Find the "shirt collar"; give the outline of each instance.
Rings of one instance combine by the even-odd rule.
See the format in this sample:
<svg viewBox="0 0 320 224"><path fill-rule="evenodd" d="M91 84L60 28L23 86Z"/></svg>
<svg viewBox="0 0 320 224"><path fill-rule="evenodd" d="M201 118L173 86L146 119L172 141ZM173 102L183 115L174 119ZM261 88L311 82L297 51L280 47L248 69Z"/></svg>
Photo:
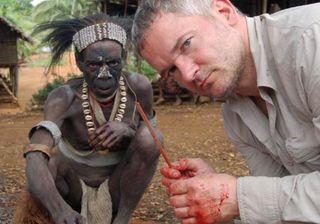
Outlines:
<svg viewBox="0 0 320 224"><path fill-rule="evenodd" d="M274 67L270 66L270 63L272 63L273 59L268 57L272 56L272 52L270 51L271 47L268 47L269 43L267 34L266 29L263 28L265 21L265 17L268 15L263 15L255 17L246 17L248 30L250 49L253 56L254 62L256 68L257 76L257 84L260 91L262 87L267 87L276 90L275 82L273 76L274 72Z"/></svg>

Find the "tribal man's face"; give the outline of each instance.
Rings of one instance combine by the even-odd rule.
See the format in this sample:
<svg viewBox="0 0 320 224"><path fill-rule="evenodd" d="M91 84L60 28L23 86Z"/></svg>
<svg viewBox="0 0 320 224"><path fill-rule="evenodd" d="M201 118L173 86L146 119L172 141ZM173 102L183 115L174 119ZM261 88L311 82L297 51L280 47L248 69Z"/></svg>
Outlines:
<svg viewBox="0 0 320 224"><path fill-rule="evenodd" d="M83 59L81 62L77 62L80 69L83 73L86 81L90 89L94 93L96 97L100 98L104 98L109 96L113 94L116 90L118 86L118 80L121 73L122 67L122 49L121 45L114 41L106 40L102 40L94 43L88 46L82 53Z"/></svg>

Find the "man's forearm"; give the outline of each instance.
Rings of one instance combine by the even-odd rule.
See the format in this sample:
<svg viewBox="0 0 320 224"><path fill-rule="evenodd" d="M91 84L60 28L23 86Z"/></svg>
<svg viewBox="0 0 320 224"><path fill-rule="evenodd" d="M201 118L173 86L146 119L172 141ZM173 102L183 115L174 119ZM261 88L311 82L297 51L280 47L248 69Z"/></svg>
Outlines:
<svg viewBox="0 0 320 224"><path fill-rule="evenodd" d="M48 168L48 162L44 155L40 152L35 152L27 155L26 161L27 163L26 170L26 174L28 182L28 186L29 190L33 196L37 198L41 203L49 212L53 217L58 215L68 205L61 196L56 188L52 174Z"/></svg>

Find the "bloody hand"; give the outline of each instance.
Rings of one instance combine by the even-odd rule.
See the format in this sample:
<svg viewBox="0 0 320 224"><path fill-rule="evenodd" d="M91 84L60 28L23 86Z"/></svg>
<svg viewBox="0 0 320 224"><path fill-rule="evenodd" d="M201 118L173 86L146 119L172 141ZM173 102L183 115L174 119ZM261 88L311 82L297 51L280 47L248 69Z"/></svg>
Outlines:
<svg viewBox="0 0 320 224"><path fill-rule="evenodd" d="M172 167L167 166L169 165L165 165L160 169L161 173L163 176L162 183L166 186L167 186L171 183L171 179L175 179L188 178L202 174L215 172L214 171L212 167L211 167L206 163L202 160L197 158L191 158L193 159L187 158L189 159L183 159L172 164Z"/></svg>
<svg viewBox="0 0 320 224"><path fill-rule="evenodd" d="M216 174L211 167L202 160L198 159L185 159L175 163L174 166L170 168L166 166L161 169L162 176L164 176L162 182L167 188L170 195L170 203L174 208L176 217L182 219L182 223L187 224L195 224L218 223L224 221L228 221L239 214L236 192L236 178L232 176L224 174Z"/></svg>

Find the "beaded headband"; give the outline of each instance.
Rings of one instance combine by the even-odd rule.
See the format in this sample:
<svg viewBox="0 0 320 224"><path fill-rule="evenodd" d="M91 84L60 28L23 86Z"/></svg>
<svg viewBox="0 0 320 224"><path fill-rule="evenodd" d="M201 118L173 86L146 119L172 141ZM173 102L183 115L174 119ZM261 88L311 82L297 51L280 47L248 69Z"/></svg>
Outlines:
<svg viewBox="0 0 320 224"><path fill-rule="evenodd" d="M84 28L77 32L73 37L73 43L76 48L80 52L85 49L85 48L91 44L103 39L107 39L114 40L118 42L122 45L122 48L125 48L126 42L126 33L124 29L118 25L108 22L110 23L107 23L95 24Z"/></svg>

